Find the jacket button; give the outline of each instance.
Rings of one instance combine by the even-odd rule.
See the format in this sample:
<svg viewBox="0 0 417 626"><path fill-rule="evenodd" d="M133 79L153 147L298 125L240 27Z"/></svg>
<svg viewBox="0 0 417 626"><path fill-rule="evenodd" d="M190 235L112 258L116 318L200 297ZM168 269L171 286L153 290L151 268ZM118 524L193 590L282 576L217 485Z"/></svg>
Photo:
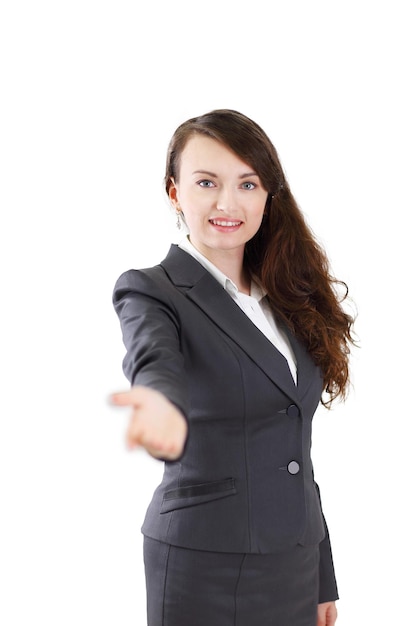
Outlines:
<svg viewBox="0 0 417 626"><path fill-rule="evenodd" d="M300 470L300 466L297 462L293 460L287 465L287 469L289 473L293 475L297 474Z"/></svg>
<svg viewBox="0 0 417 626"><path fill-rule="evenodd" d="M295 404L290 404L286 410L287 415L290 417L299 417L300 413L299 409L298 408Z"/></svg>

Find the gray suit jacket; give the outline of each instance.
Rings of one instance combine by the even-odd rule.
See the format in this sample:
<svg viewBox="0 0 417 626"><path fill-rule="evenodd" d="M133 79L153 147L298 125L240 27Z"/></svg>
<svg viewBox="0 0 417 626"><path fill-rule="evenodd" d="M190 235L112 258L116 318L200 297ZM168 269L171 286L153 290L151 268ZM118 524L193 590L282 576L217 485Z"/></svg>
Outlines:
<svg viewBox="0 0 417 626"><path fill-rule="evenodd" d="M125 373L132 385L145 385L160 391L182 411L188 422L189 432L184 453L178 461L165 463L163 480L156 490L147 512L142 530L144 534L155 539L188 548L224 552L274 553L286 546L320 544L320 601L335 600L337 593L330 544L310 457L312 418L323 390L320 372L302 345L289 333L289 337L297 359L298 382L295 386L286 360L240 309L218 282L188 253L173 245L164 261L156 267L125 272L117 281L114 292L114 305L120 320L127 353L123 365Z"/></svg>

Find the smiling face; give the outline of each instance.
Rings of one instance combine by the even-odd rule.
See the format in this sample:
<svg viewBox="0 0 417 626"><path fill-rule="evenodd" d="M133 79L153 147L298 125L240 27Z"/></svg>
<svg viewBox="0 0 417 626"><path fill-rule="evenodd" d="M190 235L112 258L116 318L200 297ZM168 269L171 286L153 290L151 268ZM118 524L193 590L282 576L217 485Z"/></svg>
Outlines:
<svg viewBox="0 0 417 626"><path fill-rule="evenodd" d="M219 254L233 254L243 259L244 246L257 232L261 224L268 194L262 185L258 175L230 149L216 140L201 134L194 134L187 142L180 158L179 176L170 184L169 197L174 208L181 209L190 233L190 239L194 246L211 261L215 263Z"/></svg>

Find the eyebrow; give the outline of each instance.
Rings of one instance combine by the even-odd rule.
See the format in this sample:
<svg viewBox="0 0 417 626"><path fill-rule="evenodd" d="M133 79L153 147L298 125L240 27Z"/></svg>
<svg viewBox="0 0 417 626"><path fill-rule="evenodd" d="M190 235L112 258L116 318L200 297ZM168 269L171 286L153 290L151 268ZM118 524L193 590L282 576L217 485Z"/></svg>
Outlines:
<svg viewBox="0 0 417 626"><path fill-rule="evenodd" d="M217 179L218 175L212 172L205 170L197 170L192 173L194 174L204 174ZM255 172L247 172L242 174L238 177L241 179L255 176L259 177L257 173Z"/></svg>

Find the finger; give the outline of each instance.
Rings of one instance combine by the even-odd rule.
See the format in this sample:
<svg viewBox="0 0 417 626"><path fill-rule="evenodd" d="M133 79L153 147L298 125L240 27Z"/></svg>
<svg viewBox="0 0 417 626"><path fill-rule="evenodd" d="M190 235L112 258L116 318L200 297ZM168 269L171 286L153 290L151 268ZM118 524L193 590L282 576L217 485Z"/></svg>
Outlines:
<svg viewBox="0 0 417 626"><path fill-rule="evenodd" d="M172 444L168 446L165 442L155 441L151 441L150 439L133 434L127 433L126 436L126 445L129 451L133 451L141 448L147 451L152 456L157 459L162 458L166 460L176 460L181 452L181 448Z"/></svg>
<svg viewBox="0 0 417 626"><path fill-rule="evenodd" d="M171 458L170 451L164 443L159 441L153 440L142 433L139 433L136 429L132 432L126 432L126 445L128 449L132 451L141 448L145 449L150 454L156 458L162 457L167 458Z"/></svg>
<svg viewBox="0 0 417 626"><path fill-rule="evenodd" d="M163 456L167 458L172 458L178 455L177 447L171 437L167 437L160 433L154 432L150 432L141 419L139 413L135 412L128 427L126 435L126 442L129 449L133 449L141 447L148 451L152 456L157 457Z"/></svg>
<svg viewBox="0 0 417 626"><path fill-rule="evenodd" d="M118 406L126 406L137 405L139 401L137 390L131 390L127 391L114 393L110 396L109 401L112 404Z"/></svg>
<svg viewBox="0 0 417 626"><path fill-rule="evenodd" d="M136 410L131 416L126 432L126 440L128 447L132 448L138 446L143 446L143 434L144 436L143 425Z"/></svg>
<svg viewBox="0 0 417 626"><path fill-rule="evenodd" d="M126 442L126 446L128 450L135 450L135 449L143 447L137 438L133 437L128 433L126 433L126 437L125 438Z"/></svg>

